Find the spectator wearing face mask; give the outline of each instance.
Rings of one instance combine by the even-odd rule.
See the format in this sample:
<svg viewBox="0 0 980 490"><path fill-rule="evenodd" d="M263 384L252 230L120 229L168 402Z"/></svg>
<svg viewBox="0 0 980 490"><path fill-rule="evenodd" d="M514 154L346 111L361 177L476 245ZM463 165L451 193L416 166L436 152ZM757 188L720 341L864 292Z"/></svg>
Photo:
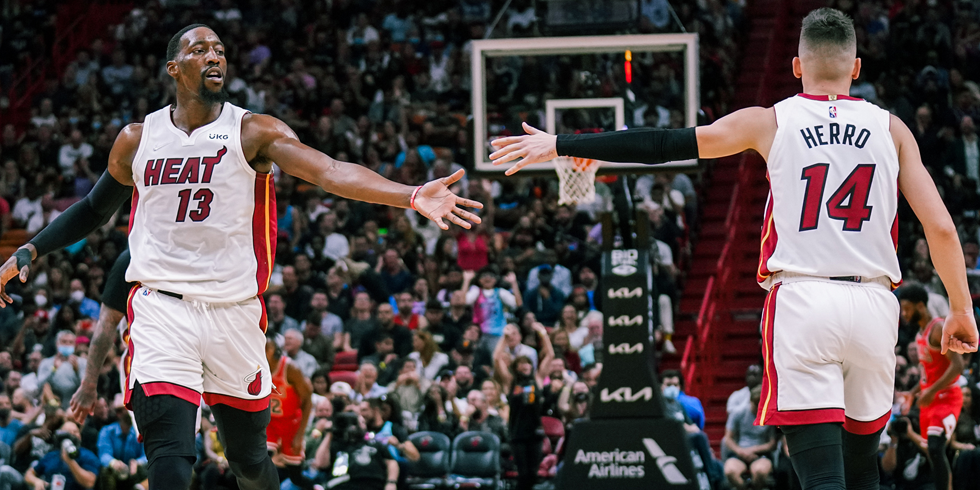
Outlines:
<svg viewBox="0 0 980 490"><path fill-rule="evenodd" d="M13 447L18 432L23 425L22 422L12 417L12 405L10 396L5 393L0 393L0 443Z"/></svg>
<svg viewBox="0 0 980 490"><path fill-rule="evenodd" d="M580 381L576 381L562 390L562 393L558 403L558 408L563 422L567 425L579 419L588 417L592 402L592 398L588 384Z"/></svg>
<svg viewBox="0 0 980 490"><path fill-rule="evenodd" d="M69 298L72 303L76 304L81 316L87 318L98 318L100 307L98 302L90 298L86 297L86 288L84 282L80 279L73 279L70 283L69 290L70 288Z"/></svg>
<svg viewBox="0 0 980 490"><path fill-rule="evenodd" d="M81 378L85 371L88 361L75 355L76 335L70 331L63 330L57 333L57 354L41 361L38 371L38 380L42 388L44 397L48 399L53 395L60 399L62 408L67 409L72 396L81 384Z"/></svg>
<svg viewBox="0 0 980 490"><path fill-rule="evenodd" d="M117 394L113 402L113 407L117 421L102 428L99 435L98 446L98 454L102 469L101 477L106 485L117 490L132 490L134 486L144 482L148 476L146 468L147 460L143 447L138 438L131 414L125 406L122 394Z"/></svg>

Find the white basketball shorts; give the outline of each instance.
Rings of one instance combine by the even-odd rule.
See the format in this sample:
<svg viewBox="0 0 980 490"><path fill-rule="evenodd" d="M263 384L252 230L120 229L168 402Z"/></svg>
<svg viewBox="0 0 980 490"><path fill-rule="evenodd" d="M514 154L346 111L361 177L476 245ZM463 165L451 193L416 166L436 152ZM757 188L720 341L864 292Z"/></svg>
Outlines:
<svg viewBox="0 0 980 490"><path fill-rule="evenodd" d="M886 279L858 283L804 276L775 278L766 300L762 323L764 363L762 388L756 425L796 425L839 422L847 431L857 434L871 434L884 427L891 412L893 398L895 359L894 347L897 341L900 306Z"/></svg>
<svg viewBox="0 0 980 490"><path fill-rule="evenodd" d="M126 386L126 404L130 403L131 391L138 381L147 396L166 394L173 395L198 405L202 397L208 405L223 404L248 411L260 411L269 406L269 397L272 387L271 376L265 352L265 308L257 297L237 303L211 303L179 299L142 286L136 286L130 293L127 313L129 322L128 335L123 336L129 347L125 364Z"/></svg>

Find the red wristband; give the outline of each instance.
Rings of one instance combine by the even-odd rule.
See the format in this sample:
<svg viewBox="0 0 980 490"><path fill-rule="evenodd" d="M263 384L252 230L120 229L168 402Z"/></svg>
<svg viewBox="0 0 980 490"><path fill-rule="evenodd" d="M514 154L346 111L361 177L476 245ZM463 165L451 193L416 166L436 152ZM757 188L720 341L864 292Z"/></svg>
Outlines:
<svg viewBox="0 0 980 490"><path fill-rule="evenodd" d="M410 199L410 205L411 209L418 211L416 207L415 208L415 203L416 197L418 193L422 188L424 186L418 186L413 192Z"/></svg>

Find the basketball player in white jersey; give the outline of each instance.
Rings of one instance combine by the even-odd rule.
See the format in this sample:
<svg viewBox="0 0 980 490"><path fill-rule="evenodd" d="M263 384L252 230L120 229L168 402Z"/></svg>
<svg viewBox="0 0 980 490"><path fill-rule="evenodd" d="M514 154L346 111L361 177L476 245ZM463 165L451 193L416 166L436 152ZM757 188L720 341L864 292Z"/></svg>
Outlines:
<svg viewBox="0 0 980 490"><path fill-rule="evenodd" d="M523 158L506 171L508 175L531 163L547 161L561 155L609 161L653 163L694 158L717 158L753 149L767 160L770 191L762 240L758 280L768 291L763 318L764 382L756 424L779 425L787 435L788 447L804 489L874 489L878 487L876 456L880 432L886 424L892 403L899 302L889 290L902 280L896 253L898 195L900 188L923 225L934 264L948 292L952 310L943 328L942 351L976 352L978 339L957 231L923 165L914 138L900 119L869 103L846 95L860 70L852 21L840 11L824 8L813 11L804 19L797 58L793 60L793 73L802 80L804 92L768 108L754 107L737 111L708 126L674 130L632 130L592 135L550 135L524 124L529 135L496 139L495 165Z"/></svg>
<svg viewBox="0 0 980 490"><path fill-rule="evenodd" d="M337 161L301 143L290 128L272 116L253 114L224 101L225 49L217 35L208 27L197 23L180 30L168 44L167 70L176 82L177 103L148 115L142 124L129 124L119 135L110 153L108 169L92 192L15 253L0 269L0 286L18 275L25 282L32 259L82 239L111 216L121 203L132 196L129 246L132 258L125 279L140 284L129 293L126 403L134 412L148 454L150 487L157 490L187 489L194 460L195 415L201 397L211 406L228 459L242 489L279 489L278 474L266 451L265 429L270 420L269 395L273 388L265 348L265 311L259 296L267 289L275 255L276 227L273 162L282 170L342 197L413 209L448 230L446 220L468 229L479 217L457 206L482 207L479 203L457 197L448 189L464 172L417 187L396 184L361 166ZM11 300L0 288L0 305Z"/></svg>

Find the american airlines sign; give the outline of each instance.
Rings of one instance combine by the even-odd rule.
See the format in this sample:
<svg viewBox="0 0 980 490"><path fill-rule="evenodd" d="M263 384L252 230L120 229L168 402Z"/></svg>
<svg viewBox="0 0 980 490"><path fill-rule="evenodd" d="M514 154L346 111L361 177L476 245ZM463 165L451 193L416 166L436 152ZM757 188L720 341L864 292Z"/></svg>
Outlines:
<svg viewBox="0 0 980 490"><path fill-rule="evenodd" d="M607 294L610 299L625 299L637 297L641 296L642 292L642 288L638 287L631 289L624 287L616 289L608 289Z"/></svg>
<svg viewBox="0 0 980 490"><path fill-rule="evenodd" d="M613 344L608 347L608 351L610 355L623 354L643 353L643 343L637 343L633 345L626 343L622 343L620 344Z"/></svg>
<svg viewBox="0 0 980 490"><path fill-rule="evenodd" d="M628 403L635 402L640 400L647 401L651 400L653 396L652 387L647 387L635 393L634 394L630 387L623 387L611 392L607 389L603 389L600 393L600 398L602 402L623 402Z"/></svg>
<svg viewBox="0 0 980 490"><path fill-rule="evenodd" d="M623 326L627 327L632 326L636 326L641 324L643 319L641 315L638 315L631 317L627 315L622 315L617 317L610 317L608 324L611 327L618 327Z"/></svg>

